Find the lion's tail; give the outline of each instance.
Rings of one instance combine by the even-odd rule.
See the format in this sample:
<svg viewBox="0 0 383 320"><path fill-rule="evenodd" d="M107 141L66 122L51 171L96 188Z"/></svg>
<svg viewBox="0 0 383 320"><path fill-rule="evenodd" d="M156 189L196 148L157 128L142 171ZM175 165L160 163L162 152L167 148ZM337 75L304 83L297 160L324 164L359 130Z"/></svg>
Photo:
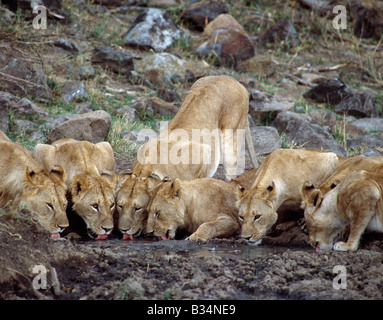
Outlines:
<svg viewBox="0 0 383 320"><path fill-rule="evenodd" d="M248 149L250 156L251 161L254 167L254 168L258 168L259 165L257 160L253 143L250 130L249 123L248 119L246 119L245 135L245 139Z"/></svg>

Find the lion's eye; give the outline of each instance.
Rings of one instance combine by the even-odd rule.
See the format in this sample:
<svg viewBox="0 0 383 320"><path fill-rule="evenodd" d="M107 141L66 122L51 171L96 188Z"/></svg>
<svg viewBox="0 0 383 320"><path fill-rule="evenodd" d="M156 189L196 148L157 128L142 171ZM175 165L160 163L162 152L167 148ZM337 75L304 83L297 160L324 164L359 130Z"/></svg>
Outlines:
<svg viewBox="0 0 383 320"><path fill-rule="evenodd" d="M261 214L256 214L254 218L254 222L260 219L261 218Z"/></svg>
<svg viewBox="0 0 383 320"><path fill-rule="evenodd" d="M99 206L97 205L99 204L93 204L92 207L93 208L98 211Z"/></svg>
<svg viewBox="0 0 383 320"><path fill-rule="evenodd" d="M53 205L50 203L46 203L47 207L51 210L53 211L54 209Z"/></svg>
<svg viewBox="0 0 383 320"><path fill-rule="evenodd" d="M117 205L118 209L121 210L122 210L123 206L121 205Z"/></svg>
<svg viewBox="0 0 383 320"><path fill-rule="evenodd" d="M135 213L141 213L143 208L135 208Z"/></svg>
<svg viewBox="0 0 383 320"><path fill-rule="evenodd" d="M110 205L110 209L113 210L115 207L115 203L113 203Z"/></svg>
<svg viewBox="0 0 383 320"><path fill-rule="evenodd" d="M154 213L154 218L158 218L158 217L160 213L158 211Z"/></svg>

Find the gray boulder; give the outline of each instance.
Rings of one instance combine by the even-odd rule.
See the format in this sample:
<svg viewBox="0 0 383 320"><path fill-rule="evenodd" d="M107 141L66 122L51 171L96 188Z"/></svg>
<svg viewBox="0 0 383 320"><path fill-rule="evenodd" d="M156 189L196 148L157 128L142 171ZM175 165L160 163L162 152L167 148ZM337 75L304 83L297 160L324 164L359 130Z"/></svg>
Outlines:
<svg viewBox="0 0 383 320"><path fill-rule="evenodd" d="M374 133L370 134L358 137L352 138L347 139L346 143L348 148L352 148L355 149L363 147L374 148L382 148L383 146L383 133Z"/></svg>
<svg viewBox="0 0 383 320"><path fill-rule="evenodd" d="M47 143L51 143L61 138L73 138L77 140L85 140L89 141L93 143L97 143L105 140L108 134L111 124L111 117L106 111L102 110L92 112L83 114L72 117L59 125L54 129L48 133L47 139Z"/></svg>
<svg viewBox="0 0 383 320"><path fill-rule="evenodd" d="M363 130L374 131L383 131L383 118L365 118L357 120L353 122L351 123Z"/></svg>
<svg viewBox="0 0 383 320"><path fill-rule="evenodd" d="M335 153L341 156L347 156L346 150L338 143L336 141L331 134L318 125L310 123L307 121L295 116L290 116L286 115L286 112L280 112L273 122L273 126L277 129L280 134L284 133L286 138L286 143L290 144L294 143L300 146L311 149L316 149L334 152Z"/></svg>
<svg viewBox="0 0 383 320"><path fill-rule="evenodd" d="M341 79L337 78L326 80L320 83L316 86L303 94L304 97L323 103L328 103L336 105L347 98L352 95L352 92Z"/></svg>
<svg viewBox="0 0 383 320"><path fill-rule="evenodd" d="M354 116L359 117L372 117L370 116L376 117L378 114L375 106L373 100L372 94L366 93L356 94L351 95L347 98L339 103L335 108L335 112L343 114L344 113Z"/></svg>
<svg viewBox="0 0 383 320"><path fill-rule="evenodd" d="M269 126L257 126L250 128L255 151L257 156L270 154L274 150L282 147L282 141L279 135L277 130L273 127Z"/></svg>
<svg viewBox="0 0 383 320"><path fill-rule="evenodd" d="M182 29L174 22L166 11L159 9L150 8L138 16L124 38L124 43L129 46L139 48L148 49L152 49L156 51L162 51L169 47L176 40L183 34Z"/></svg>
<svg viewBox="0 0 383 320"><path fill-rule="evenodd" d="M51 99L51 91L47 83L46 76L42 68L36 65L20 59L14 59L2 69L0 71L0 81L2 85L2 90L23 97L28 97L26 98L34 97L39 100L45 101Z"/></svg>
<svg viewBox="0 0 383 320"><path fill-rule="evenodd" d="M109 70L115 73L124 74L128 73L134 69L134 60L133 62L134 57L125 52L119 51L114 49L110 47L97 47L93 49L91 61L93 65L98 65L104 69Z"/></svg>

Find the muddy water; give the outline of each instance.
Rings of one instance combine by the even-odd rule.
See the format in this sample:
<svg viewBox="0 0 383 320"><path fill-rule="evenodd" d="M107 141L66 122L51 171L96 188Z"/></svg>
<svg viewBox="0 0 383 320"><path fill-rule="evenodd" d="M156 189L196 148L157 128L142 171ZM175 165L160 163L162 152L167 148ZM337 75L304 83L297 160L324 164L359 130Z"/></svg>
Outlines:
<svg viewBox="0 0 383 320"><path fill-rule="evenodd" d="M211 257L218 256L218 257L251 259L263 257L269 254L281 254L288 249L286 247L262 245L258 246L246 243L235 243L219 242L197 243L185 240L165 240L161 241L144 239L136 240L120 240L115 239L106 241L82 241L77 244L92 248L97 248L111 251L128 257L134 254L141 254L148 257L159 258L174 255L187 258L202 257Z"/></svg>

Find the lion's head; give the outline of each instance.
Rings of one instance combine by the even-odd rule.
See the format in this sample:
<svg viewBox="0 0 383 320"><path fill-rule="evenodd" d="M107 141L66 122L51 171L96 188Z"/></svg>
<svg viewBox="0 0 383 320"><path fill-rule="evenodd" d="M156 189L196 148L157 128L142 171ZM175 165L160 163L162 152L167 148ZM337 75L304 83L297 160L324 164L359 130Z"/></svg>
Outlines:
<svg viewBox="0 0 383 320"><path fill-rule="evenodd" d="M69 224L66 213L67 201L65 196L66 191L64 171L60 166L56 166L50 173L44 170L37 171L27 168L25 178L23 191L19 205L19 207L31 212L32 218L36 220L47 230L51 233L51 238L53 239L60 238L60 234Z"/></svg>
<svg viewBox="0 0 383 320"><path fill-rule="evenodd" d="M272 226L276 223L278 216L275 207L275 200L276 196L274 183L273 182L264 190L253 189L247 190L239 190L240 194L238 195L239 199L238 201L239 217L242 222L242 230L241 237L247 239L251 242L259 243L262 238Z"/></svg>
<svg viewBox="0 0 383 320"><path fill-rule="evenodd" d="M97 240L102 239L106 239L113 229L113 214L115 207L115 198L114 194L115 176L113 173L108 173L104 172L101 176L85 175L81 174L74 176L70 179L71 196L73 204L73 209L85 222L87 226L89 236Z"/></svg>
<svg viewBox="0 0 383 320"><path fill-rule="evenodd" d="M327 192L324 197L319 189L313 188L311 192L307 192L305 201L307 208L312 208L307 214L306 223L309 233L309 243L318 250L322 249L327 250L332 250L334 239L344 227L344 223L339 217L337 210L337 196L339 188L335 188Z"/></svg>
<svg viewBox="0 0 383 320"><path fill-rule="evenodd" d="M179 179L174 180L176 181L168 181L159 186L154 190L153 195L148 207L148 211L147 232L159 237L164 240L170 239L174 239L178 227L184 224L185 207L180 198L180 193L181 183Z"/></svg>
<svg viewBox="0 0 383 320"><path fill-rule="evenodd" d="M118 177L118 183L116 195L117 210L119 214L119 220L118 225L119 229L123 234L123 239L133 239L134 236L138 236L145 229L147 217L147 209L151 196L152 190L162 181L157 175L152 174L147 177L139 177L135 175L130 171L121 172Z"/></svg>

